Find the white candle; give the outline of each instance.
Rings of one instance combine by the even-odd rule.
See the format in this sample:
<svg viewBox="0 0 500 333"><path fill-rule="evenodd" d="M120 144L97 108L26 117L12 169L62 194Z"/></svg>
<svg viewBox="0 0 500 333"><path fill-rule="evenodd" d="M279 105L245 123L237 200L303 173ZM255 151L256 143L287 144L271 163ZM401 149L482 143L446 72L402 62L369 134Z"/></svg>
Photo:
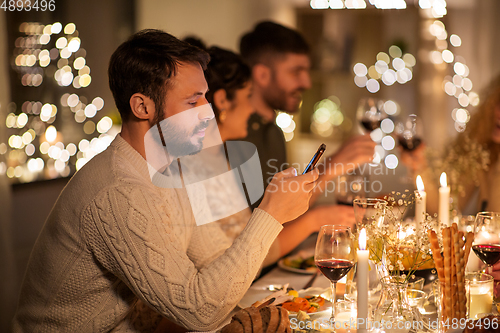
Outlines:
<svg viewBox="0 0 500 333"><path fill-rule="evenodd" d="M440 183L441 185L439 189L439 219L443 225L448 226L450 225L449 213L450 193L450 188L447 184L447 177L445 172L442 172L440 179Z"/></svg>
<svg viewBox="0 0 500 333"><path fill-rule="evenodd" d="M357 312L358 318L363 318L365 324L359 326L358 332L366 332L367 325L366 325L368 314L368 266L369 252L366 248L366 231L363 227L359 234L359 250L357 250Z"/></svg>
<svg viewBox="0 0 500 333"><path fill-rule="evenodd" d="M356 309L350 309L335 314L335 333L347 333L356 331L357 325L356 318L357 316ZM328 329L334 328L332 324L330 327L325 327ZM363 332L360 328L357 332Z"/></svg>
<svg viewBox="0 0 500 333"><path fill-rule="evenodd" d="M420 175L418 175L416 179L417 191L415 191L416 202L415 211L415 220L417 224L417 228L425 219L426 207L426 194L424 186L422 179Z"/></svg>
<svg viewBox="0 0 500 333"><path fill-rule="evenodd" d="M478 319L478 315L481 314L489 313L492 311L493 297L493 283L487 284L477 285L473 285L474 281L471 281L470 289L466 296L469 309L469 319Z"/></svg>

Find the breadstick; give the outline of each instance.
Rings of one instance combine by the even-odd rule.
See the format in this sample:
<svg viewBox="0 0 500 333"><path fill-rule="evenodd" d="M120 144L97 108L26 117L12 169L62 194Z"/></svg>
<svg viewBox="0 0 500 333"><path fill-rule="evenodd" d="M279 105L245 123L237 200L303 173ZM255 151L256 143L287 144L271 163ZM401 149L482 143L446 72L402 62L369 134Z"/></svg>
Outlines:
<svg viewBox="0 0 500 333"><path fill-rule="evenodd" d="M460 238L459 239L460 234L457 227L456 223L453 223L452 228L453 249L454 253L454 266L456 272L455 277L455 282L453 285L456 295L455 299L457 303L455 309L455 313L454 318L462 319L462 308L465 301L464 297L465 293L464 286L464 267L462 267L463 250L460 245L461 245Z"/></svg>
<svg viewBox="0 0 500 333"><path fill-rule="evenodd" d="M446 314L445 318L451 319L454 314L454 299L452 289L452 246L450 234L450 227L445 227L442 232L444 261L445 286L444 289L444 294L445 314Z"/></svg>
<svg viewBox="0 0 500 333"><path fill-rule="evenodd" d="M465 274L466 267L465 248L465 235L463 231L459 231L460 252L461 260L460 260L463 273L461 276L461 291L459 291L462 296L460 305L460 309L461 317L459 318L465 318L466 316L466 309L467 305L465 285Z"/></svg>
<svg viewBox="0 0 500 333"><path fill-rule="evenodd" d="M460 297L461 293L459 291L459 280L462 273L460 267L460 254L458 234L458 228L456 223L452 223L450 236L452 243L452 274L453 272L452 279L452 289L454 297L454 318L460 318Z"/></svg>
<svg viewBox="0 0 500 333"><path fill-rule="evenodd" d="M459 231L458 233L460 248L463 248L465 243L464 237L465 237L464 233L463 231Z"/></svg>
<svg viewBox="0 0 500 333"><path fill-rule="evenodd" d="M441 254L441 249L438 242L436 231L428 229L428 236L430 241L433 258L440 282L444 282L445 277L444 276L443 258Z"/></svg>
<svg viewBox="0 0 500 333"><path fill-rule="evenodd" d="M468 262L468 260L474 237L474 233L470 232L469 231L466 237L465 246L464 256L465 260L464 267L466 267Z"/></svg>

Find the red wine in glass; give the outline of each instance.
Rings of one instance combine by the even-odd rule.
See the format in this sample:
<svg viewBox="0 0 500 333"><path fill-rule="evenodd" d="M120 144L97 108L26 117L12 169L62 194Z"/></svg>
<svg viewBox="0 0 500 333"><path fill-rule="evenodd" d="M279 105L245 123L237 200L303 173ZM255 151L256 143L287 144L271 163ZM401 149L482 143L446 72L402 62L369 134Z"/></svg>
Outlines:
<svg viewBox="0 0 500 333"><path fill-rule="evenodd" d="M341 199L337 199L336 203L339 205L343 205L352 207L353 206L353 202L352 200L348 200L348 199L343 198Z"/></svg>
<svg viewBox="0 0 500 333"><path fill-rule="evenodd" d="M332 315L329 322L335 322L335 309L336 287L337 281L343 277L351 270L354 265L354 251L353 236L350 228L346 226L328 225L323 225L319 231L315 251L315 263L325 277L330 280L331 288Z"/></svg>
<svg viewBox="0 0 500 333"><path fill-rule="evenodd" d="M404 121L397 124L395 128L395 133L399 143L404 150L408 151L412 151L418 148L421 143L422 143L423 127L421 120L414 114L410 114Z"/></svg>
<svg viewBox="0 0 500 333"><path fill-rule="evenodd" d="M380 127L381 125L381 118L380 120L362 119L361 122L362 126L369 132L370 132Z"/></svg>
<svg viewBox="0 0 500 333"><path fill-rule="evenodd" d="M384 109L384 102L381 100L369 97L371 98L364 98L359 101L357 111L357 119L362 126L366 131L366 133L369 133L381 126L381 121L388 117L388 115Z"/></svg>
<svg viewBox="0 0 500 333"><path fill-rule="evenodd" d="M500 246L498 245L486 244L477 244L472 247L473 250L480 260L484 262L487 266L492 266L497 263L500 259Z"/></svg>
<svg viewBox="0 0 500 333"><path fill-rule="evenodd" d="M325 277L327 277L331 282L336 282L342 278L353 268L354 264L351 260L337 259L329 259L327 260L320 260L316 261L316 264Z"/></svg>
<svg viewBox="0 0 500 333"><path fill-rule="evenodd" d="M398 136L398 141L404 150L411 151L415 149L420 145L422 141L420 138L416 137L405 138L402 136Z"/></svg>
<svg viewBox="0 0 500 333"><path fill-rule="evenodd" d="M481 212L476 215L474 227L475 234L472 248L477 257L487 266L484 270L485 273L492 270L492 266L500 260L500 213L496 212Z"/></svg>

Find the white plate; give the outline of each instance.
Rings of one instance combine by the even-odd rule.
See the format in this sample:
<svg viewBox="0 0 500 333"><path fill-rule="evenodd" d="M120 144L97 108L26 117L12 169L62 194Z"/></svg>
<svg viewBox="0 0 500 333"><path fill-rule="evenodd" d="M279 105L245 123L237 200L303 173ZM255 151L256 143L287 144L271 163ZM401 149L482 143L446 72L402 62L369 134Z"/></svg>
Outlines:
<svg viewBox="0 0 500 333"><path fill-rule="evenodd" d="M299 258L303 259L307 259L313 256L314 256L314 249L306 249L300 251L295 254L282 259L278 261L278 267L279 267L284 270L296 273L302 274L306 274L311 275L315 273L317 269L315 265L306 269L300 269L288 266L284 263L285 259L295 260Z"/></svg>
<svg viewBox="0 0 500 333"><path fill-rule="evenodd" d="M311 275L315 273L317 269L316 266L312 267L310 267L307 269L299 269L288 266L284 264L284 259L280 259L282 260L279 260L277 265L282 269L288 271L296 273L303 274Z"/></svg>
<svg viewBox="0 0 500 333"><path fill-rule="evenodd" d="M331 311L331 303L328 299L329 295L329 289L318 288L316 287L312 287L305 290L298 291L299 297L310 296L317 296L319 295L326 299L325 305L321 307L318 312L307 314L311 317L316 317L328 313L328 311ZM263 299L272 293L271 292L259 289L253 289L251 287L237 305L241 308L246 308L251 306L255 302ZM298 313L289 313L289 317L295 317Z"/></svg>

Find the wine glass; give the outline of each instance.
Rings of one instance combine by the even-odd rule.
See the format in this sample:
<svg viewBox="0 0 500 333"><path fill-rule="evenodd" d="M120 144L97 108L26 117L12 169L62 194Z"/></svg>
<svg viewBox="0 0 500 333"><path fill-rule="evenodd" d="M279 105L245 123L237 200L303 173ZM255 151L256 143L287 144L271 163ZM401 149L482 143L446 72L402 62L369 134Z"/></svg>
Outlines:
<svg viewBox="0 0 500 333"><path fill-rule="evenodd" d="M337 186L338 190L335 197L337 204L342 205L353 206L353 200L359 198L366 198L366 177L362 175L356 174L346 174L338 177Z"/></svg>
<svg viewBox="0 0 500 333"><path fill-rule="evenodd" d="M384 217L385 211L387 205L387 201L385 200L374 198L358 198L353 201L354 212L355 216L356 223L358 230L366 227L374 222L377 224L377 227L381 227L384 221Z"/></svg>
<svg viewBox="0 0 500 333"><path fill-rule="evenodd" d="M365 134L370 133L380 127L383 120L389 116L384 109L384 101L379 99L371 98L364 98L359 101L357 111L357 117L358 121L361 126L361 131ZM370 165L376 167L380 162L382 158L379 153L375 151L373 159Z"/></svg>
<svg viewBox="0 0 500 333"><path fill-rule="evenodd" d="M335 308L336 286L337 281L344 277L354 266L355 250L354 240L350 228L346 226L325 225L320 228L316 244L315 253L315 263L324 276L331 281L331 288L332 294L331 298L332 306L332 315L330 319L331 324L335 322Z"/></svg>
<svg viewBox="0 0 500 333"><path fill-rule="evenodd" d="M361 229L365 228L368 233L375 228L381 228L386 223L385 216L387 204L386 200L374 198L358 198L353 201L353 205L356 224L357 233L359 233ZM370 252L369 257L370 266L376 268L369 273L369 291L370 297L376 297L380 290L380 278L389 274L385 266L378 264L383 259L383 246L381 246L377 237L372 237L372 235L368 235L367 246ZM376 227L372 227L374 223Z"/></svg>
<svg viewBox="0 0 500 333"><path fill-rule="evenodd" d="M423 131L423 127L421 119L414 114L410 114L404 122L399 122L396 126L395 131L399 144L403 149L407 151L411 151L417 148L422 143Z"/></svg>
<svg viewBox="0 0 500 333"><path fill-rule="evenodd" d="M357 119L364 129L365 133L369 133L376 129L380 127L382 120L388 117L388 114L384 110L384 101L373 98L365 98L360 100L357 111Z"/></svg>
<svg viewBox="0 0 500 333"><path fill-rule="evenodd" d="M476 218L474 228L475 235L472 248L474 252L477 256L488 268L490 268L500 260L500 213L494 212L481 212L476 215Z"/></svg>

